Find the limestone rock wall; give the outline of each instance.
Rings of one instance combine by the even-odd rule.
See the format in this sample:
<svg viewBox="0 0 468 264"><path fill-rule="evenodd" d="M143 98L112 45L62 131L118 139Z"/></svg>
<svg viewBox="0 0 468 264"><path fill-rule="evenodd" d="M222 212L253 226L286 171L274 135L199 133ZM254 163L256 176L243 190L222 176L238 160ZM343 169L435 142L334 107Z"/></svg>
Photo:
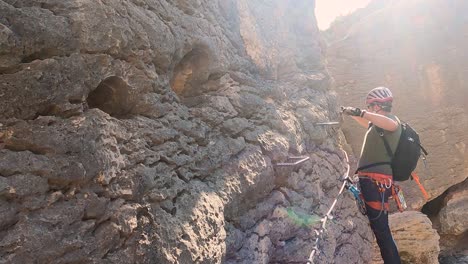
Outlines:
<svg viewBox="0 0 468 264"><path fill-rule="evenodd" d="M465 193L461 190L452 196L446 193L449 188L460 184L464 188L468 173L467 139L468 119L468 92L466 88L468 67L466 48L468 41L468 20L464 13L468 7L468 2L455 0L443 1L434 0L424 1L415 0L409 1L391 0L393 1L374 1L366 8L336 24L326 34L328 40L327 55L327 66L334 80L340 104L364 107L364 99L367 92L374 87L383 86L389 87L395 95L394 112L403 120L408 122L419 132L424 146L429 152L426 169L420 161L418 172L432 200L446 200L446 202L434 202L425 208L432 212L432 221L439 219L444 223L440 226L441 244L448 243L446 236L448 231L457 242L465 241L467 221L459 222L463 217ZM413 181L402 183L410 208L418 210L425 204L423 197ZM343 130L355 153L359 153L363 135L365 131L346 121Z"/></svg>
<svg viewBox="0 0 468 264"><path fill-rule="evenodd" d="M313 229L317 219L325 213L338 191L339 179L345 171L341 146L344 142L337 129L314 125L318 121L337 120L337 104L329 89L329 77L322 64L320 42L314 16L314 1L180 0L140 0L122 1L0 0L0 121L1 125L0 174L0 263L9 263L76 263L295 263L304 261L312 249L316 235ZM348 195L337 205L337 213L324 238L316 263L361 263L370 260L371 235L363 217L358 214L352 201ZM274 165L291 155L307 155L312 159L300 167L280 171Z"/></svg>

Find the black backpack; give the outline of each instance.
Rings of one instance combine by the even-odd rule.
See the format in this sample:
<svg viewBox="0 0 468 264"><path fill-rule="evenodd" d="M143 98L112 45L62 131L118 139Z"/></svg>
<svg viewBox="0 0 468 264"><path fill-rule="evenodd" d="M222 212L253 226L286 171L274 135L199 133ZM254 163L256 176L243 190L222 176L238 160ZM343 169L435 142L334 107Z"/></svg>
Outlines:
<svg viewBox="0 0 468 264"><path fill-rule="evenodd" d="M402 130L400 138L394 155L385 137L381 128L375 127L383 140L388 155L392 158L391 165L393 173L393 179L396 181L405 181L411 178L411 174L416 168L417 164L422 152L423 152L425 156L429 154L427 152L422 146L418 134L409 124L405 123L401 123Z"/></svg>
<svg viewBox="0 0 468 264"><path fill-rule="evenodd" d="M384 136L383 129L376 127L377 131L383 140L387 153L391 158L391 165L393 173L393 179L396 181L405 181L411 178L411 173L415 170L422 151L425 156L429 154L427 152L422 146L417 132L406 123L401 123L402 131L396 150L394 155L390 147L388 142ZM385 164L390 164L387 162L380 162L378 163L372 164L359 168L358 170L366 169L375 166Z"/></svg>

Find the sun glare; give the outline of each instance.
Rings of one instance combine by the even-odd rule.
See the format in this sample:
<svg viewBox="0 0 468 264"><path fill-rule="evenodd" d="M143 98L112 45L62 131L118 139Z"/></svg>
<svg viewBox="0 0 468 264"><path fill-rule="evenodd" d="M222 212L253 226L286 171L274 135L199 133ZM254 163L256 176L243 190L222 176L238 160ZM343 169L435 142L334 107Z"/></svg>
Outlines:
<svg viewBox="0 0 468 264"><path fill-rule="evenodd" d="M319 29L324 30L328 29L331 23L337 17L341 15L345 15L350 13L354 11L359 8L365 7L371 0L317 0L316 5L315 12Z"/></svg>

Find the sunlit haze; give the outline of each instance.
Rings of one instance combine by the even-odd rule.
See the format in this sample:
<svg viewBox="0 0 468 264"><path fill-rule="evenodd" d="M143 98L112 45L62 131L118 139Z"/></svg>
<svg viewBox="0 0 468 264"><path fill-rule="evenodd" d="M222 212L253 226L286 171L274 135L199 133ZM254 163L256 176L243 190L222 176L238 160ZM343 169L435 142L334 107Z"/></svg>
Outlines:
<svg viewBox="0 0 468 264"><path fill-rule="evenodd" d="M317 20L318 26L321 30L327 29L335 18L341 15L345 15L350 13L354 11L359 8L365 7L371 0L316 0L316 7L315 12Z"/></svg>

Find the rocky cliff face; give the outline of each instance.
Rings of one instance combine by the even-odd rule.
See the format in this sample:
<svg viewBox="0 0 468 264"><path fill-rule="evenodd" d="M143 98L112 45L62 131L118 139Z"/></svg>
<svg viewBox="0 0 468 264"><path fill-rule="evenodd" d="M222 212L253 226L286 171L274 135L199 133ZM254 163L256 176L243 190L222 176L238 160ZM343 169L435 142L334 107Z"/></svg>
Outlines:
<svg viewBox="0 0 468 264"><path fill-rule="evenodd" d="M430 194L432 202L425 205L423 211L429 215L441 234L441 247L444 252L450 248L457 248L457 252L463 251L460 246L449 246L465 244L467 223L465 214L466 208L466 181L468 174L467 138L468 120L467 103L468 93L466 87L468 69L466 47L468 40L467 16L463 14L468 9L468 1L402 1L393 1L375 1L368 7L336 24L327 32L328 42L327 60L330 73L335 79L335 85L342 104L365 107L363 99L370 89L379 86L387 86L393 91L395 98L394 111L401 119L410 123L420 134L423 143L430 153L427 159L428 167L420 166L418 170L423 184ZM426 203L413 181L402 184L412 208L419 210ZM354 150L358 153L364 131L358 132L357 126L347 125L343 128L347 138Z"/></svg>
<svg viewBox="0 0 468 264"><path fill-rule="evenodd" d="M143 0L122 1L0 0L0 115L2 147L0 151L0 263L28 263L33 259L38 263L272 263L304 262L314 245L316 219L325 213L338 191L339 179L345 171L339 131L314 124L320 121L337 120L337 104L329 89L329 77L322 65L313 1L181 0ZM336 219L330 223L315 263L363 263L370 259L371 235L363 217L358 214L351 199L347 197L338 204ZM310 162L283 170L274 165L296 155L310 156ZM446 137L453 127L445 126Z"/></svg>

